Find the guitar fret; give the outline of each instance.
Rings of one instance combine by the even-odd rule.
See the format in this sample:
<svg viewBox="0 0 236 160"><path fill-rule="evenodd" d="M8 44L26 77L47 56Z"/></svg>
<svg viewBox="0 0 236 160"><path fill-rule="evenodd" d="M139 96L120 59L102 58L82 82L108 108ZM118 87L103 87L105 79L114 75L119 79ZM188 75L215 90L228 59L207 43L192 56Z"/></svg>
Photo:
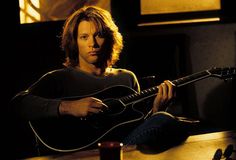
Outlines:
<svg viewBox="0 0 236 160"><path fill-rule="evenodd" d="M125 104L129 103L133 103L133 102L141 99L148 98L150 94L151 95L157 93L158 89L157 87L151 87L153 88L149 88L140 92L141 93L136 93L123 97L120 98L121 101Z"/></svg>

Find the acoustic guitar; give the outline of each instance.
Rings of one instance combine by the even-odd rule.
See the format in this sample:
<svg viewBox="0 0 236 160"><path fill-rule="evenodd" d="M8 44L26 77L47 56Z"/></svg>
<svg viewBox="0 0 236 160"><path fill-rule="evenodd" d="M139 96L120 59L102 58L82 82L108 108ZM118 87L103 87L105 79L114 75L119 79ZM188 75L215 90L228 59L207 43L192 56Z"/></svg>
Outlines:
<svg viewBox="0 0 236 160"><path fill-rule="evenodd" d="M151 109L152 106L138 105L140 101L141 102L156 95L158 91L158 87L156 86L143 90L139 93L130 88L126 86L112 86L114 87L107 88L91 95L85 95L88 96L92 96L101 99L109 108L100 113L89 116L84 119L77 118L70 116L65 116L58 118L50 118L36 121L29 121L29 124L33 132L39 141L45 146L50 149L54 151L63 152L70 152L85 149L94 145L105 137L116 128L129 124L143 120ZM171 81L176 87L180 87L209 77L215 77L226 80L236 78L236 68L229 67L225 68L218 68L214 67L214 68L209 69L186 76L175 80ZM62 99L67 100L80 99L86 96L81 97L68 97Z"/></svg>

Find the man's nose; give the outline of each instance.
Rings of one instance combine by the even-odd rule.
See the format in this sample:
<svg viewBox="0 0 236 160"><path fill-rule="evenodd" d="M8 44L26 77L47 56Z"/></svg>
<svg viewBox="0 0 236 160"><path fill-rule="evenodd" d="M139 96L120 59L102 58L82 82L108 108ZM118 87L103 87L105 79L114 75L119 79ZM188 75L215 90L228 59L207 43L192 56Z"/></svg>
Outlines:
<svg viewBox="0 0 236 160"><path fill-rule="evenodd" d="M89 47L92 47L97 48L98 46L98 44L96 40L96 37L91 37L89 43Z"/></svg>

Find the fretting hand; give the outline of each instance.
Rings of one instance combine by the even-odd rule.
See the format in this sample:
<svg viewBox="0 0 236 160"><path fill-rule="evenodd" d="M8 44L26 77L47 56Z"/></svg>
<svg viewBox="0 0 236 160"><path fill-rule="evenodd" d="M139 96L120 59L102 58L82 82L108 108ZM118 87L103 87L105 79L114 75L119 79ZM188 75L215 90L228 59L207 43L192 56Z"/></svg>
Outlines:
<svg viewBox="0 0 236 160"><path fill-rule="evenodd" d="M158 86L158 92L154 101L153 106L153 113L157 112L158 111L165 110L165 109L170 101L171 100L175 97L174 86L174 84L168 80L166 80Z"/></svg>

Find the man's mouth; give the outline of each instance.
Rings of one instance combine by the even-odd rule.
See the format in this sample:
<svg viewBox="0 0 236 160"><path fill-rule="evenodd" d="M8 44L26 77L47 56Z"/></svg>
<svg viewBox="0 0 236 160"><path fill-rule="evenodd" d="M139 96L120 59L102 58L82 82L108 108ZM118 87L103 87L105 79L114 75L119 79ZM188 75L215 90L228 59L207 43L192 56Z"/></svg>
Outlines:
<svg viewBox="0 0 236 160"><path fill-rule="evenodd" d="M99 52L97 51L93 51L89 52L89 55L93 56L98 55L99 55Z"/></svg>

